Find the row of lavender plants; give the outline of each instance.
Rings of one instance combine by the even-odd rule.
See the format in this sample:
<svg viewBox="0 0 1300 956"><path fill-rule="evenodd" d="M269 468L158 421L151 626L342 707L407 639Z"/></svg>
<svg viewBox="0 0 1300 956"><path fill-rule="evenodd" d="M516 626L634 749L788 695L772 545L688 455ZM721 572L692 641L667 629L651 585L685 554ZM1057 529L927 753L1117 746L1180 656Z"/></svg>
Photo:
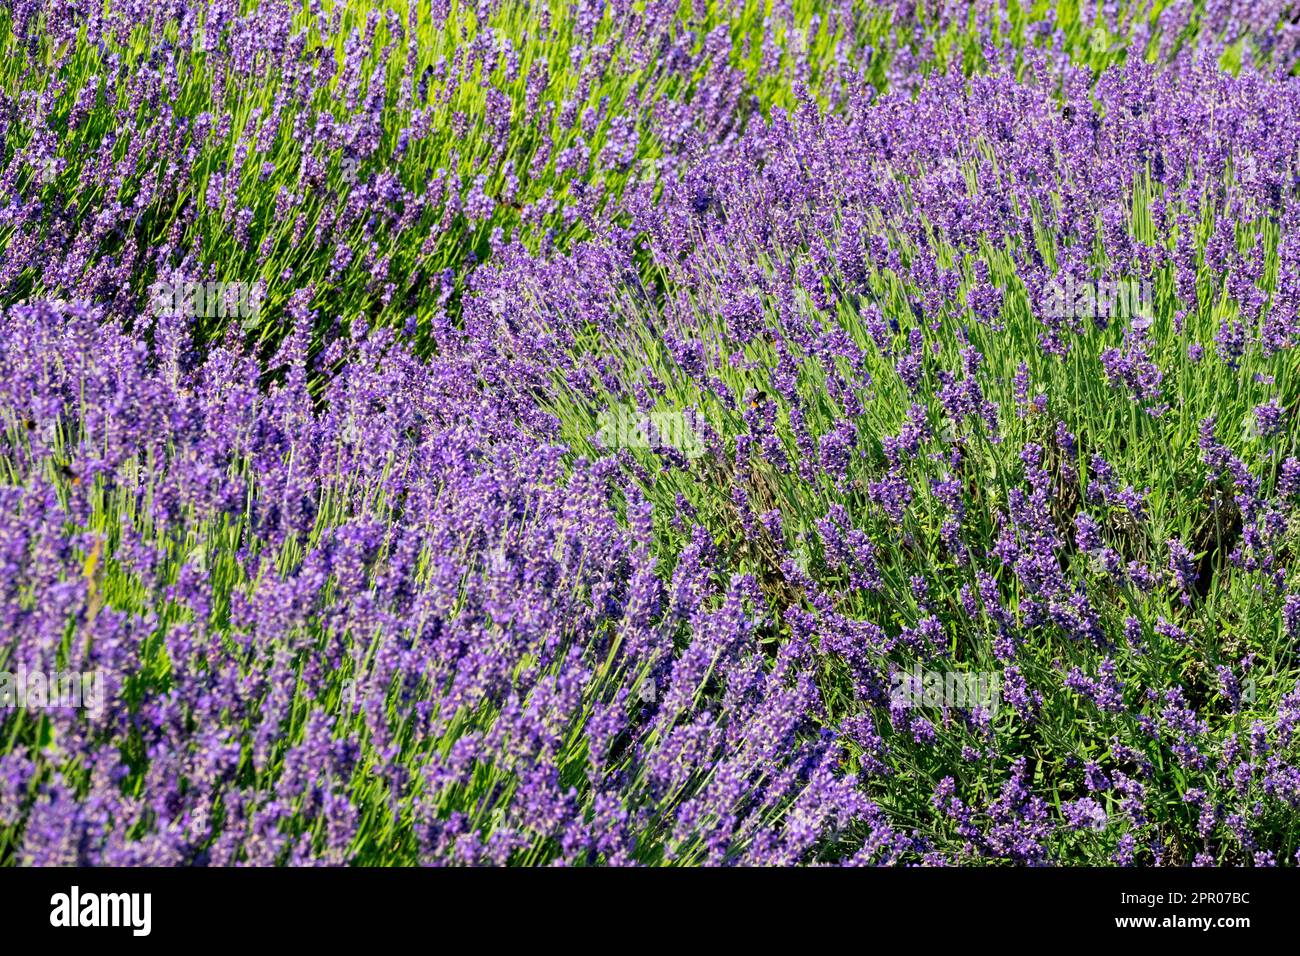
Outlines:
<svg viewBox="0 0 1300 956"><path fill-rule="evenodd" d="M0 7L0 864L912 864L1270 865L1300 863L1300 23L1295 3L1153 2L480 2L47 2ZM57 675L94 675L76 704L56 697Z"/></svg>

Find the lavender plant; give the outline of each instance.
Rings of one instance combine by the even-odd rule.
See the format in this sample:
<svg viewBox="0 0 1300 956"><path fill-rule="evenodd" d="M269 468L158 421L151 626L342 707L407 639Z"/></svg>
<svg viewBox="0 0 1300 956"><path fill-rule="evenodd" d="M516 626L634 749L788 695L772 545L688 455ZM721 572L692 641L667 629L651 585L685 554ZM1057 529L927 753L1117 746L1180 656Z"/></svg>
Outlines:
<svg viewBox="0 0 1300 956"><path fill-rule="evenodd" d="M103 700L73 708L0 682L0 863L212 865L1294 864L1300 861L1300 368L1300 94L1293 4L738 3L232 4L8 4L0 13L3 78L0 262L0 675L99 674Z"/></svg>

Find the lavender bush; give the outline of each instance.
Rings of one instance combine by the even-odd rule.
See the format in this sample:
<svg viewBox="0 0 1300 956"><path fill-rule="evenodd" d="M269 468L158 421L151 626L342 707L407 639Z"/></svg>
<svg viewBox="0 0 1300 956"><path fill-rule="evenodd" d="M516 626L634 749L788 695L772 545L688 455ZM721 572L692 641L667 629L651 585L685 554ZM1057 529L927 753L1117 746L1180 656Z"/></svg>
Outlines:
<svg viewBox="0 0 1300 956"><path fill-rule="evenodd" d="M1271 865L1300 863L1300 180L1300 31L1295 4L1188 2L1050 4L854 3L214 3L14 3L1 10L0 194L0 705L0 864ZM31 675L98 674L103 699L68 707Z"/></svg>

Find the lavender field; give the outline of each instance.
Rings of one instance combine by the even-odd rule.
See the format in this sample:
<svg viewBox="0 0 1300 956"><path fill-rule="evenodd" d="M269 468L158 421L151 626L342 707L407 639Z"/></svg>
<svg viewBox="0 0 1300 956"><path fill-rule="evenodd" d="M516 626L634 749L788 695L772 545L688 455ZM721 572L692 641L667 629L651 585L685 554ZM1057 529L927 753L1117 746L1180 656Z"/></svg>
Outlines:
<svg viewBox="0 0 1300 956"><path fill-rule="evenodd" d="M498 865L1297 866L1300 860L1300 4L1292 0L577 0L5 0L0 6L0 865Z"/></svg>

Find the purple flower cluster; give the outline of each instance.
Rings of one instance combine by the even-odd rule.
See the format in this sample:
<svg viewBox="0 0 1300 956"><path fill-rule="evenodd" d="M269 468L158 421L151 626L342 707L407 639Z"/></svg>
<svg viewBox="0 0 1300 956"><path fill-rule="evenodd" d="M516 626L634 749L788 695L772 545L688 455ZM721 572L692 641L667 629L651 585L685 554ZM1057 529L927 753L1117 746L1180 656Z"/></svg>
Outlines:
<svg viewBox="0 0 1300 956"><path fill-rule="evenodd" d="M648 390L699 410L723 438L699 464L642 457L635 473L651 500L684 500L759 578L772 602L843 664L822 689L847 713L878 714L892 669L913 660L943 672L997 664L1007 707L995 716L953 708L922 716L895 705L857 755L867 794L901 800L900 754L979 755L937 806L971 832L939 837L939 856L1041 862L1104 848L1112 862L1249 861L1261 841L1294 855L1295 774L1291 706L1296 589L1293 433L1286 410L1296 401L1297 259L1300 88L1289 78L1248 73L1235 77L1188 53L1168 69L1140 64L1102 74L1095 87L1070 72L1062 104L1045 65L1028 53L1029 75L934 76L911 97L864 97L831 114L808 104L703 155L659 196L635 191L626 200L636 227L549 258L510 248L475 274L463 332L439 346L484 349L539 394L560 386L593 406ZM1155 289L1150 317L1055 315L1039 307L1046 286L1069 275L1071 282L1140 281ZM1225 825L1200 834L1160 805L1169 783L1153 768L1176 764L1206 791ZM1059 816L1016 767L1025 753L1012 727L1060 756L1041 784L1072 808ZM1101 753L1108 805L1084 786L1080 761ZM1211 420L1216 412L1250 425L1230 447ZM629 278L646 256L656 264L663 293ZM582 449L589 439L583 420L563 415L563 435ZM1231 351L1216 350L1227 308L1239 335ZM843 542L854 533L871 571L856 571ZM661 335L668 350L645 364L646 340ZM1238 724L1246 712L1260 727L1257 747ZM743 412L753 394L768 402L760 419ZM1197 339L1213 357L1190 358ZM675 342L696 342L687 362ZM949 833L937 818L924 832Z"/></svg>
<svg viewBox="0 0 1300 956"><path fill-rule="evenodd" d="M819 654L807 639L786 641L769 661L761 638L772 626L753 578L729 574L702 528L668 581L656 574L650 505L610 462L565 461L548 421L481 394L466 363L420 361L383 330L337 343L336 370L318 380L325 409L307 386L307 311L277 357L264 367L228 344L188 363L186 329L174 320L158 324L153 349L113 329L97 311L39 305L8 310L0 352L6 464L3 617L13 667L102 671L109 698L102 714L56 711L36 719L50 745L4 756L5 825L24 820L16 859L32 864L343 863L381 847L394 861L800 862L827 832L872 819L876 808L838 772L844 757L815 686Z"/></svg>
<svg viewBox="0 0 1300 956"><path fill-rule="evenodd" d="M1101 4L1096 14L906 3L742 5L742 12L673 3L335 5L174 1L158 7L17 2L0 22L11 75L0 106L0 673L96 673L104 682L102 707L0 706L0 864L851 864L1257 864L1295 861L1300 844L1300 81L1300 32L1286 4ZM257 291L243 324L189 294L208 282ZM606 427L624 409L646 434Z"/></svg>

